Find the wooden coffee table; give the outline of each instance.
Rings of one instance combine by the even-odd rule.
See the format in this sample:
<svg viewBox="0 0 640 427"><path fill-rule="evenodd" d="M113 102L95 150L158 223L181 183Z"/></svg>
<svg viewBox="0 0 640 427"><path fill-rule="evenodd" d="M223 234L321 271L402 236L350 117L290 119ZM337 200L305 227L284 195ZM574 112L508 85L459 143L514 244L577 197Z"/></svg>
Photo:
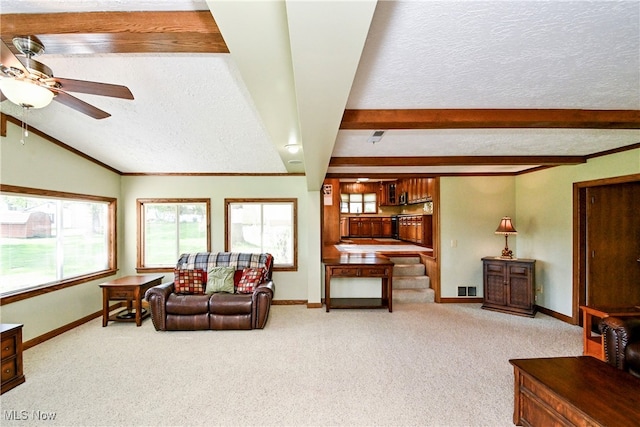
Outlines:
<svg viewBox="0 0 640 427"><path fill-rule="evenodd" d="M136 322L136 326L140 326L143 319L149 316L149 312L142 309L142 299L146 291L150 288L160 284L164 276L162 275L138 275L136 276L128 276L100 284L103 292L103 319L102 326L106 327L109 321ZM114 315L110 316L109 303L110 300L126 300L126 308ZM131 311L134 307L135 312Z"/></svg>
<svg viewBox="0 0 640 427"><path fill-rule="evenodd" d="M514 367L514 406L513 423L517 425L538 426L640 426L640 379L628 373L590 356L579 357L568 357L509 360Z"/></svg>

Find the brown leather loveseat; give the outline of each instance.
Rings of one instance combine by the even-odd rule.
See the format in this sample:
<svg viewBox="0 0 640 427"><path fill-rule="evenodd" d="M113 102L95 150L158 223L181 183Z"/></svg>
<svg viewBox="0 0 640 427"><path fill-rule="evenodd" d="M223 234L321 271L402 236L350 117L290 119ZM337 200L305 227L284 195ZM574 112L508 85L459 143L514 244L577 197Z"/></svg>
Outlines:
<svg viewBox="0 0 640 427"><path fill-rule="evenodd" d="M152 321L156 330L193 330L262 329L266 324L275 288L272 278L273 256L267 253L259 254L224 252L182 254L174 272L174 282L162 284L149 289L145 295L150 307Z"/></svg>
<svg viewBox="0 0 640 427"><path fill-rule="evenodd" d="M636 377L640 377L640 318L636 317L612 317L605 317L600 324L600 328L602 335L605 349L606 361L619 369L627 371Z"/></svg>

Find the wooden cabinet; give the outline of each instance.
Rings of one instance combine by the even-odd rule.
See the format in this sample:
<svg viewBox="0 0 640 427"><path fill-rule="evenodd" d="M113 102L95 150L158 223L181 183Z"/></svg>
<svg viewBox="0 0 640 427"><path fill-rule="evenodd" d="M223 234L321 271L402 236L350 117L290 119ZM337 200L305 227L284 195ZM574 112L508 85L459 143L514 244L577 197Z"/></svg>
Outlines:
<svg viewBox="0 0 640 427"><path fill-rule="evenodd" d="M391 235L391 227L390 218L376 217L366 217L363 216L359 217L348 217L348 223L349 227L348 234L351 237L369 238L376 237L384 237L385 218L388 223L387 227L389 238Z"/></svg>
<svg viewBox="0 0 640 427"><path fill-rule="evenodd" d="M536 311L535 298L535 260L527 259L507 259L496 257L484 257L483 262L483 276L484 298L482 308L498 311L533 317Z"/></svg>
<svg viewBox="0 0 640 427"><path fill-rule="evenodd" d="M399 239L415 243L424 246L432 248L433 244L432 215L403 215L398 218L399 226Z"/></svg>
<svg viewBox="0 0 640 427"><path fill-rule="evenodd" d="M1 387L0 394L9 390L24 382L25 378L23 374L22 337L22 329L23 325L19 324L0 324L1 338Z"/></svg>

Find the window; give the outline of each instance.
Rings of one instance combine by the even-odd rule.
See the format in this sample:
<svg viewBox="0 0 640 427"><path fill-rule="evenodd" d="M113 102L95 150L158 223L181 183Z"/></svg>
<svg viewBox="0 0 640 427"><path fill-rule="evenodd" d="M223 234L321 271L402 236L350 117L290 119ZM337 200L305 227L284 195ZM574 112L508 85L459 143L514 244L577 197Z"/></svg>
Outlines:
<svg viewBox="0 0 640 427"><path fill-rule="evenodd" d="M173 269L180 255L186 253L210 251L210 199L137 199L138 223L138 250L137 271Z"/></svg>
<svg viewBox="0 0 640 427"><path fill-rule="evenodd" d="M377 213L376 193L341 193L341 213Z"/></svg>
<svg viewBox="0 0 640 427"><path fill-rule="evenodd" d="M274 257L274 270L297 270L297 264L297 224L297 199L225 199L226 215L225 221L227 241L225 246L227 251L257 253L271 253Z"/></svg>
<svg viewBox="0 0 640 427"><path fill-rule="evenodd" d="M44 293L46 288L53 287L57 289L112 275L116 269L115 235L116 225L116 199L3 185L0 200L0 291L4 304Z"/></svg>

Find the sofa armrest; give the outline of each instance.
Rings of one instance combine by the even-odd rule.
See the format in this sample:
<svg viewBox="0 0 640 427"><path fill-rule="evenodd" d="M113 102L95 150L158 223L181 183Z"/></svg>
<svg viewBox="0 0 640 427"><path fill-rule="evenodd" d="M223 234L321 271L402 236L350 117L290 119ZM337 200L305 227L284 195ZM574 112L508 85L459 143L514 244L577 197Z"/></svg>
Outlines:
<svg viewBox="0 0 640 427"><path fill-rule="evenodd" d="M626 370L625 352L627 345L633 342L640 341L640 318L622 318L611 316L603 319L600 325L607 364L608 363L619 369Z"/></svg>
<svg viewBox="0 0 640 427"><path fill-rule="evenodd" d="M174 285L173 281L168 283L162 284L149 288L145 294L145 299L148 301L151 312L152 321L156 330L166 330L166 309L165 311L166 302L169 296L174 290Z"/></svg>
<svg viewBox="0 0 640 427"><path fill-rule="evenodd" d="M255 288L252 295L252 319L253 323L252 327L255 329L261 329L265 326L268 316L275 289L275 285L272 280L264 282Z"/></svg>

